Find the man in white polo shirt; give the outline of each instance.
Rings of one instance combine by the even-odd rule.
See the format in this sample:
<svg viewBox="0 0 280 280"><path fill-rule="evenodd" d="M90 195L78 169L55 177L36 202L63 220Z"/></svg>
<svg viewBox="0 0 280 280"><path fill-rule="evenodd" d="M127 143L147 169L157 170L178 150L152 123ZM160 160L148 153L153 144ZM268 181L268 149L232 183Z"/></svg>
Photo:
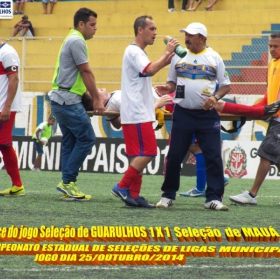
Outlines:
<svg viewBox="0 0 280 280"><path fill-rule="evenodd" d="M176 91L174 101L176 104L173 114L173 122L172 126L170 146L167 159L165 178L161 189L163 192L161 199L157 204L157 207L167 208L173 205L176 197L176 193L179 189L181 164L187 152L192 140L194 133L202 150L205 158L207 186L205 208L215 210L228 210L227 206L223 205L222 198L224 191L224 186L223 167L221 153L220 120L219 114L213 109L218 100L227 94L230 90L230 82L222 59L219 54L210 48L206 48L207 30L203 24L195 22L188 25L185 29L179 31L185 33L185 42L188 50L187 54L183 59L176 55L172 59L166 84L157 87L161 94L165 94ZM219 87L218 91L216 91L216 85L218 81Z"/></svg>

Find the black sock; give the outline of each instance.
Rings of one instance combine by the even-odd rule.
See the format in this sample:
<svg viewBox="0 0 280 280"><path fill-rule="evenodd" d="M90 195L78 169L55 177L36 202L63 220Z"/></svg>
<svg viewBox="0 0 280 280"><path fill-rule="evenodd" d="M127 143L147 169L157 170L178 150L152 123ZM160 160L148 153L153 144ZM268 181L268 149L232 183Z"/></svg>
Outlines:
<svg viewBox="0 0 280 280"><path fill-rule="evenodd" d="M257 196L254 196L250 191L249 194L252 198L255 198Z"/></svg>

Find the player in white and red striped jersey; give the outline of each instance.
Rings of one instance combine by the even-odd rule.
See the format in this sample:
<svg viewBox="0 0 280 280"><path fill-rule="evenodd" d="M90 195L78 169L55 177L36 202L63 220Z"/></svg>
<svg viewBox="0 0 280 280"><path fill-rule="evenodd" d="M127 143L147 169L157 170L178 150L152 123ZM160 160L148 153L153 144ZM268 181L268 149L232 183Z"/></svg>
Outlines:
<svg viewBox="0 0 280 280"><path fill-rule="evenodd" d="M16 154L12 144L12 130L14 125L16 113L22 110L21 103L21 91L19 81L19 77L20 61L16 50L11 46L1 40L0 41L0 151L2 155L6 171L10 177L12 182L12 187L0 192L0 196L19 196L25 194L24 187L22 183L18 167L18 162Z"/></svg>

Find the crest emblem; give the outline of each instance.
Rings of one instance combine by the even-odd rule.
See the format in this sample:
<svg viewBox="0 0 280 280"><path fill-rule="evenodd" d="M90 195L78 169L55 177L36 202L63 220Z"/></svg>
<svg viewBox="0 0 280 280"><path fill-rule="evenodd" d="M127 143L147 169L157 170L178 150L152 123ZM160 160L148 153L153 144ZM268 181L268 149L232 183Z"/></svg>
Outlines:
<svg viewBox="0 0 280 280"><path fill-rule="evenodd" d="M212 94L211 90L208 88L203 88L202 91L201 95L205 96L210 97Z"/></svg>
<svg viewBox="0 0 280 280"><path fill-rule="evenodd" d="M244 149L238 144L238 146L234 147L231 151L228 158L225 171L225 174L227 174L232 178L240 178L248 174L247 173L246 167L247 169L247 156Z"/></svg>

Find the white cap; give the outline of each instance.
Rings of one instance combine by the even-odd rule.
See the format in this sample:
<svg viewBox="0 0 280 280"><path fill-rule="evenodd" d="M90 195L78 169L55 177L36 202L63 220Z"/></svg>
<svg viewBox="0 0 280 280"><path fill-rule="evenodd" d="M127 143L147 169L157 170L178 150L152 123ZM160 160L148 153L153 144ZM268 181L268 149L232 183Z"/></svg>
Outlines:
<svg viewBox="0 0 280 280"><path fill-rule="evenodd" d="M196 22L194 22L190 24L184 29L181 29L178 31L182 32L186 32L192 35L200 34L204 36L205 37L207 37L207 29L204 24Z"/></svg>

